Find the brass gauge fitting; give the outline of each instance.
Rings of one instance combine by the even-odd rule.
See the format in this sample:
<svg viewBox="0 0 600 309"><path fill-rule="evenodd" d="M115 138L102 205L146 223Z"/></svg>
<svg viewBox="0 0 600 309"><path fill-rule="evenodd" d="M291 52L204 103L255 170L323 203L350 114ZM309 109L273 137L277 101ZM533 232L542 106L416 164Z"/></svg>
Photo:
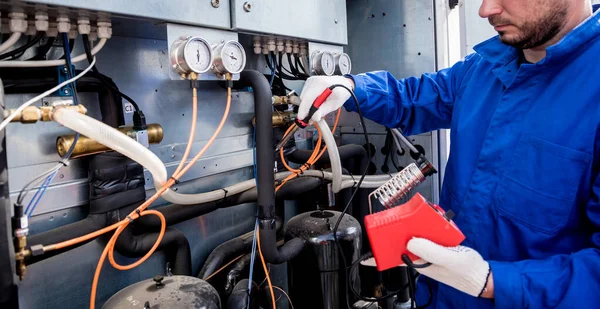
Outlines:
<svg viewBox="0 0 600 309"><path fill-rule="evenodd" d="M288 123L293 122L295 118L296 114L292 112L279 112L275 111L277 112L273 112L272 117L273 127L281 127ZM255 126L256 124L256 118L254 117L252 121L252 125Z"/></svg>
<svg viewBox="0 0 600 309"><path fill-rule="evenodd" d="M80 136L74 149L71 157L79 157L93 154L108 151L112 150L111 149L90 138L84 136ZM162 142L164 134L163 127L159 124L147 124L148 142L151 144L157 144ZM61 157L64 156L75 140L75 135L64 135L58 137L56 143L57 152ZM118 128L119 131L131 137L135 138L137 132L130 126L128 127L124 127Z"/></svg>
<svg viewBox="0 0 600 309"><path fill-rule="evenodd" d="M67 108L72 109L76 111L81 114L87 114L87 109L82 105L61 105L57 106L44 106L40 107L30 106L26 107L21 113L16 115L10 122L20 122L24 124L28 124L35 123L38 121L43 121L45 122L52 121L52 114L56 109L61 108ZM10 110L5 110L4 115L5 118L14 113L17 109L8 109Z"/></svg>

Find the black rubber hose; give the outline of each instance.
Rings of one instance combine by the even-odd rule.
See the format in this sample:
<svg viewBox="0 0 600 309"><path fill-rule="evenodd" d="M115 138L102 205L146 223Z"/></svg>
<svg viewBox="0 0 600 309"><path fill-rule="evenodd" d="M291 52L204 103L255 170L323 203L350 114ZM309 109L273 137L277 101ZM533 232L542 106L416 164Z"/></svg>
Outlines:
<svg viewBox="0 0 600 309"><path fill-rule="evenodd" d="M163 250L167 255L167 259L172 267L172 273L175 275L183 275L190 276L192 272L191 252L188 240L183 233L173 228L167 228L157 250ZM159 233L147 233L139 235L134 235L131 228L126 228L119 236L115 244L115 248L119 254L132 258L136 258L144 256L152 247L155 243Z"/></svg>
<svg viewBox="0 0 600 309"><path fill-rule="evenodd" d="M252 253L247 253L242 258L235 262L233 266L226 276L226 282L224 288L225 292L227 295L231 294L233 290L235 285L237 284L238 280L242 275L243 270L248 267L251 261Z"/></svg>
<svg viewBox="0 0 600 309"><path fill-rule="evenodd" d="M338 149L341 162L352 158L357 158L362 159L367 157L366 149L359 145L351 144L347 145L339 146ZM297 149L291 153L286 156L290 161L294 163L301 164L305 163L311 156L313 151L311 150ZM326 151L321 158L315 164L320 164L329 163L329 155Z"/></svg>
<svg viewBox="0 0 600 309"><path fill-rule="evenodd" d="M204 279L213 273L221 266L223 262L228 260L237 255L251 251L254 231L251 231L222 243L218 246L210 253L198 275L199 278ZM281 220L276 220L276 230L281 229L282 225Z"/></svg>
<svg viewBox="0 0 600 309"><path fill-rule="evenodd" d="M254 231L251 231L223 243L218 246L210 253L198 275L199 278L206 280L206 278L215 272L224 262L232 257L241 253L250 251L252 247L253 237Z"/></svg>
<svg viewBox="0 0 600 309"><path fill-rule="evenodd" d="M168 227L178 223L203 215L211 212L220 208L224 208L231 205L214 201L201 204L189 205L170 204L162 207L154 208L163 214ZM136 224L143 226L148 229L157 230L160 226L160 220L155 216L145 216L136 220Z"/></svg>
<svg viewBox="0 0 600 309"><path fill-rule="evenodd" d="M27 237L27 246L30 247L33 245L48 245L68 240L94 232L107 226L111 223L108 217L116 217L112 211L111 213L95 214L90 214L85 219L66 225L38 234ZM34 256L27 259L27 264L32 264L59 254L73 249L89 242L87 241L63 249L50 251L40 256Z"/></svg>
<svg viewBox="0 0 600 309"><path fill-rule="evenodd" d="M284 184L276 194L276 200L293 200L301 194L308 192L316 188L323 183L323 179L312 177L300 177L302 178L293 179ZM233 204L240 204L256 202L258 193L256 187L231 197L230 202Z"/></svg>
<svg viewBox="0 0 600 309"><path fill-rule="evenodd" d="M259 304L258 300L256 296L258 291L258 286L253 280L252 285L252 289L251 294L255 296L251 297L250 304L248 304L248 284L249 279L243 279L235 285L231 294L227 300L227 309L259 309Z"/></svg>
<svg viewBox="0 0 600 309"><path fill-rule="evenodd" d="M280 249L276 247L275 200L274 176L273 172L274 166L274 150L272 146L273 137L272 122L272 95L269 83L262 73L255 70L245 70L240 75L240 79L237 84L243 87L250 87L253 89L256 121L256 137L258 197L257 201L259 208L259 222L261 247L265 260L270 263L276 264L280 264L289 260L298 254L304 248L304 240L297 238L292 239L284 244Z"/></svg>

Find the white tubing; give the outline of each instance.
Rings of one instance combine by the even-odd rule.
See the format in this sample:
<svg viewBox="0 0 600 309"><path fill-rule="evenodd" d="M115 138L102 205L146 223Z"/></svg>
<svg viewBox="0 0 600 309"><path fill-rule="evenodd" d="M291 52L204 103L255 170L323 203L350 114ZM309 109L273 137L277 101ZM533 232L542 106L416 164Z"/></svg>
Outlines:
<svg viewBox="0 0 600 309"><path fill-rule="evenodd" d="M342 168L341 161L336 143L332 133L329 127L324 119L320 119L317 123L321 131L321 135L327 146L327 150L329 155L333 176L332 183L332 191L337 194L342 188Z"/></svg>
<svg viewBox="0 0 600 309"><path fill-rule="evenodd" d="M9 38L0 45L0 53L4 52L5 51L14 45L19 39L21 35L21 32L13 32Z"/></svg>
<svg viewBox="0 0 600 309"><path fill-rule="evenodd" d="M0 67L14 67L18 68L31 67L48 67L65 65L66 63L64 59L57 60L45 60L23 61L0 61ZM99 42L91 51L91 54L94 55L98 53L104 46L108 39L102 38ZM86 53L76 56L71 59L72 63L80 62L87 59ZM9 41L7 40L5 43Z"/></svg>
<svg viewBox="0 0 600 309"><path fill-rule="evenodd" d="M0 131L4 129L9 123L27 107L36 102L49 95L68 84L72 83L80 78L92 69L96 62L95 56L92 61L87 68L80 73L76 76L66 81L39 95L24 103L18 108L10 115L4 119L0 125Z"/></svg>
<svg viewBox="0 0 600 309"><path fill-rule="evenodd" d="M99 121L70 109L58 109L53 115L53 120L89 138L93 139L139 163L150 171L157 189L161 187L166 183L167 177L166 169L162 161L152 152L123 133ZM204 193L196 194L181 194L168 190L161 196L171 203L186 205L206 203L225 198L225 191L220 189ZM303 173L304 176L323 177L328 180L338 179L340 189L355 186L357 180L348 175L341 175L341 167L340 174L315 170L308 170ZM234 195L256 187L255 179L251 179L225 188L228 195ZM376 188L384 184L390 177L389 176L366 176L361 188ZM282 172L276 174L275 178L280 180L291 174L290 172ZM324 131L331 133L323 127Z"/></svg>
<svg viewBox="0 0 600 309"><path fill-rule="evenodd" d="M69 109L59 109L53 113L53 120L65 126L114 150L124 155L137 162L149 170L153 177L155 185L166 183L167 175L166 168L161 160L152 152L140 144L121 132L97 120Z"/></svg>
<svg viewBox="0 0 600 309"><path fill-rule="evenodd" d="M160 188L167 182L167 174L166 169L162 161L152 152L134 140L117 130L99 121L68 109L59 109L53 114L53 119L57 122L122 154L137 162L146 168L152 175L156 190ZM190 205L210 202L224 198L225 191L221 190L217 190L205 193L195 194L180 194L168 189L162 196L166 200L172 203L184 205ZM226 188L230 196L250 189L255 186L254 180L249 180Z"/></svg>

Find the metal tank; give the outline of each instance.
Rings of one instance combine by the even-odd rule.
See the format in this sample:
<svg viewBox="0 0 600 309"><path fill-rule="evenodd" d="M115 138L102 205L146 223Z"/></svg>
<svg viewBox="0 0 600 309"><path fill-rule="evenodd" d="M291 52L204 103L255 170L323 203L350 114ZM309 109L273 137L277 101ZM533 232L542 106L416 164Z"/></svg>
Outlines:
<svg viewBox="0 0 600 309"><path fill-rule="evenodd" d="M346 277L343 273L344 269L342 260L334 240L333 229L341 213L336 211L314 211L295 216L284 226L285 241L297 237L305 239L306 244L302 252L288 263L288 286L292 302L296 308L316 308L330 309L347 308L345 294ZM344 215L337 232L339 241L348 266L359 258L361 251L361 227L357 220L349 215ZM354 286L359 290L360 284L358 272L350 277Z"/></svg>
<svg viewBox="0 0 600 309"><path fill-rule="evenodd" d="M104 304L103 309L117 309L140 308L148 309L171 308L221 309L221 305L219 295L215 288L205 281L198 278L187 276L156 276L156 277L136 283L125 288L115 294Z"/></svg>

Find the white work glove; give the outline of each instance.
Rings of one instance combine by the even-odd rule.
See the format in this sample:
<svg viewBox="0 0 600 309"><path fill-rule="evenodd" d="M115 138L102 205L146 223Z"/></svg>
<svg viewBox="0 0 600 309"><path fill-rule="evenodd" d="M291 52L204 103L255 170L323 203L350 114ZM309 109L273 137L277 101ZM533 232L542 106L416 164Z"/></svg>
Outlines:
<svg viewBox="0 0 600 309"><path fill-rule="evenodd" d="M297 117L300 119L307 117L310 108L317 97L327 88L335 84L341 84L353 91L353 84L352 80L343 76L314 76L307 79L304 85L300 97L301 103L300 103ZM326 115L340 108L352 96L349 92L341 87L336 87L328 98L315 113L311 119L316 122L323 118Z"/></svg>
<svg viewBox="0 0 600 309"><path fill-rule="evenodd" d="M464 246L450 247L444 247L426 239L420 238L412 238L407 245L407 249L415 255L422 259L412 262L418 265L428 262L432 264L428 267L415 269L420 273L432 279L445 284L465 293L478 298L486 286L490 270L489 264L483 259L479 253L472 249Z"/></svg>

